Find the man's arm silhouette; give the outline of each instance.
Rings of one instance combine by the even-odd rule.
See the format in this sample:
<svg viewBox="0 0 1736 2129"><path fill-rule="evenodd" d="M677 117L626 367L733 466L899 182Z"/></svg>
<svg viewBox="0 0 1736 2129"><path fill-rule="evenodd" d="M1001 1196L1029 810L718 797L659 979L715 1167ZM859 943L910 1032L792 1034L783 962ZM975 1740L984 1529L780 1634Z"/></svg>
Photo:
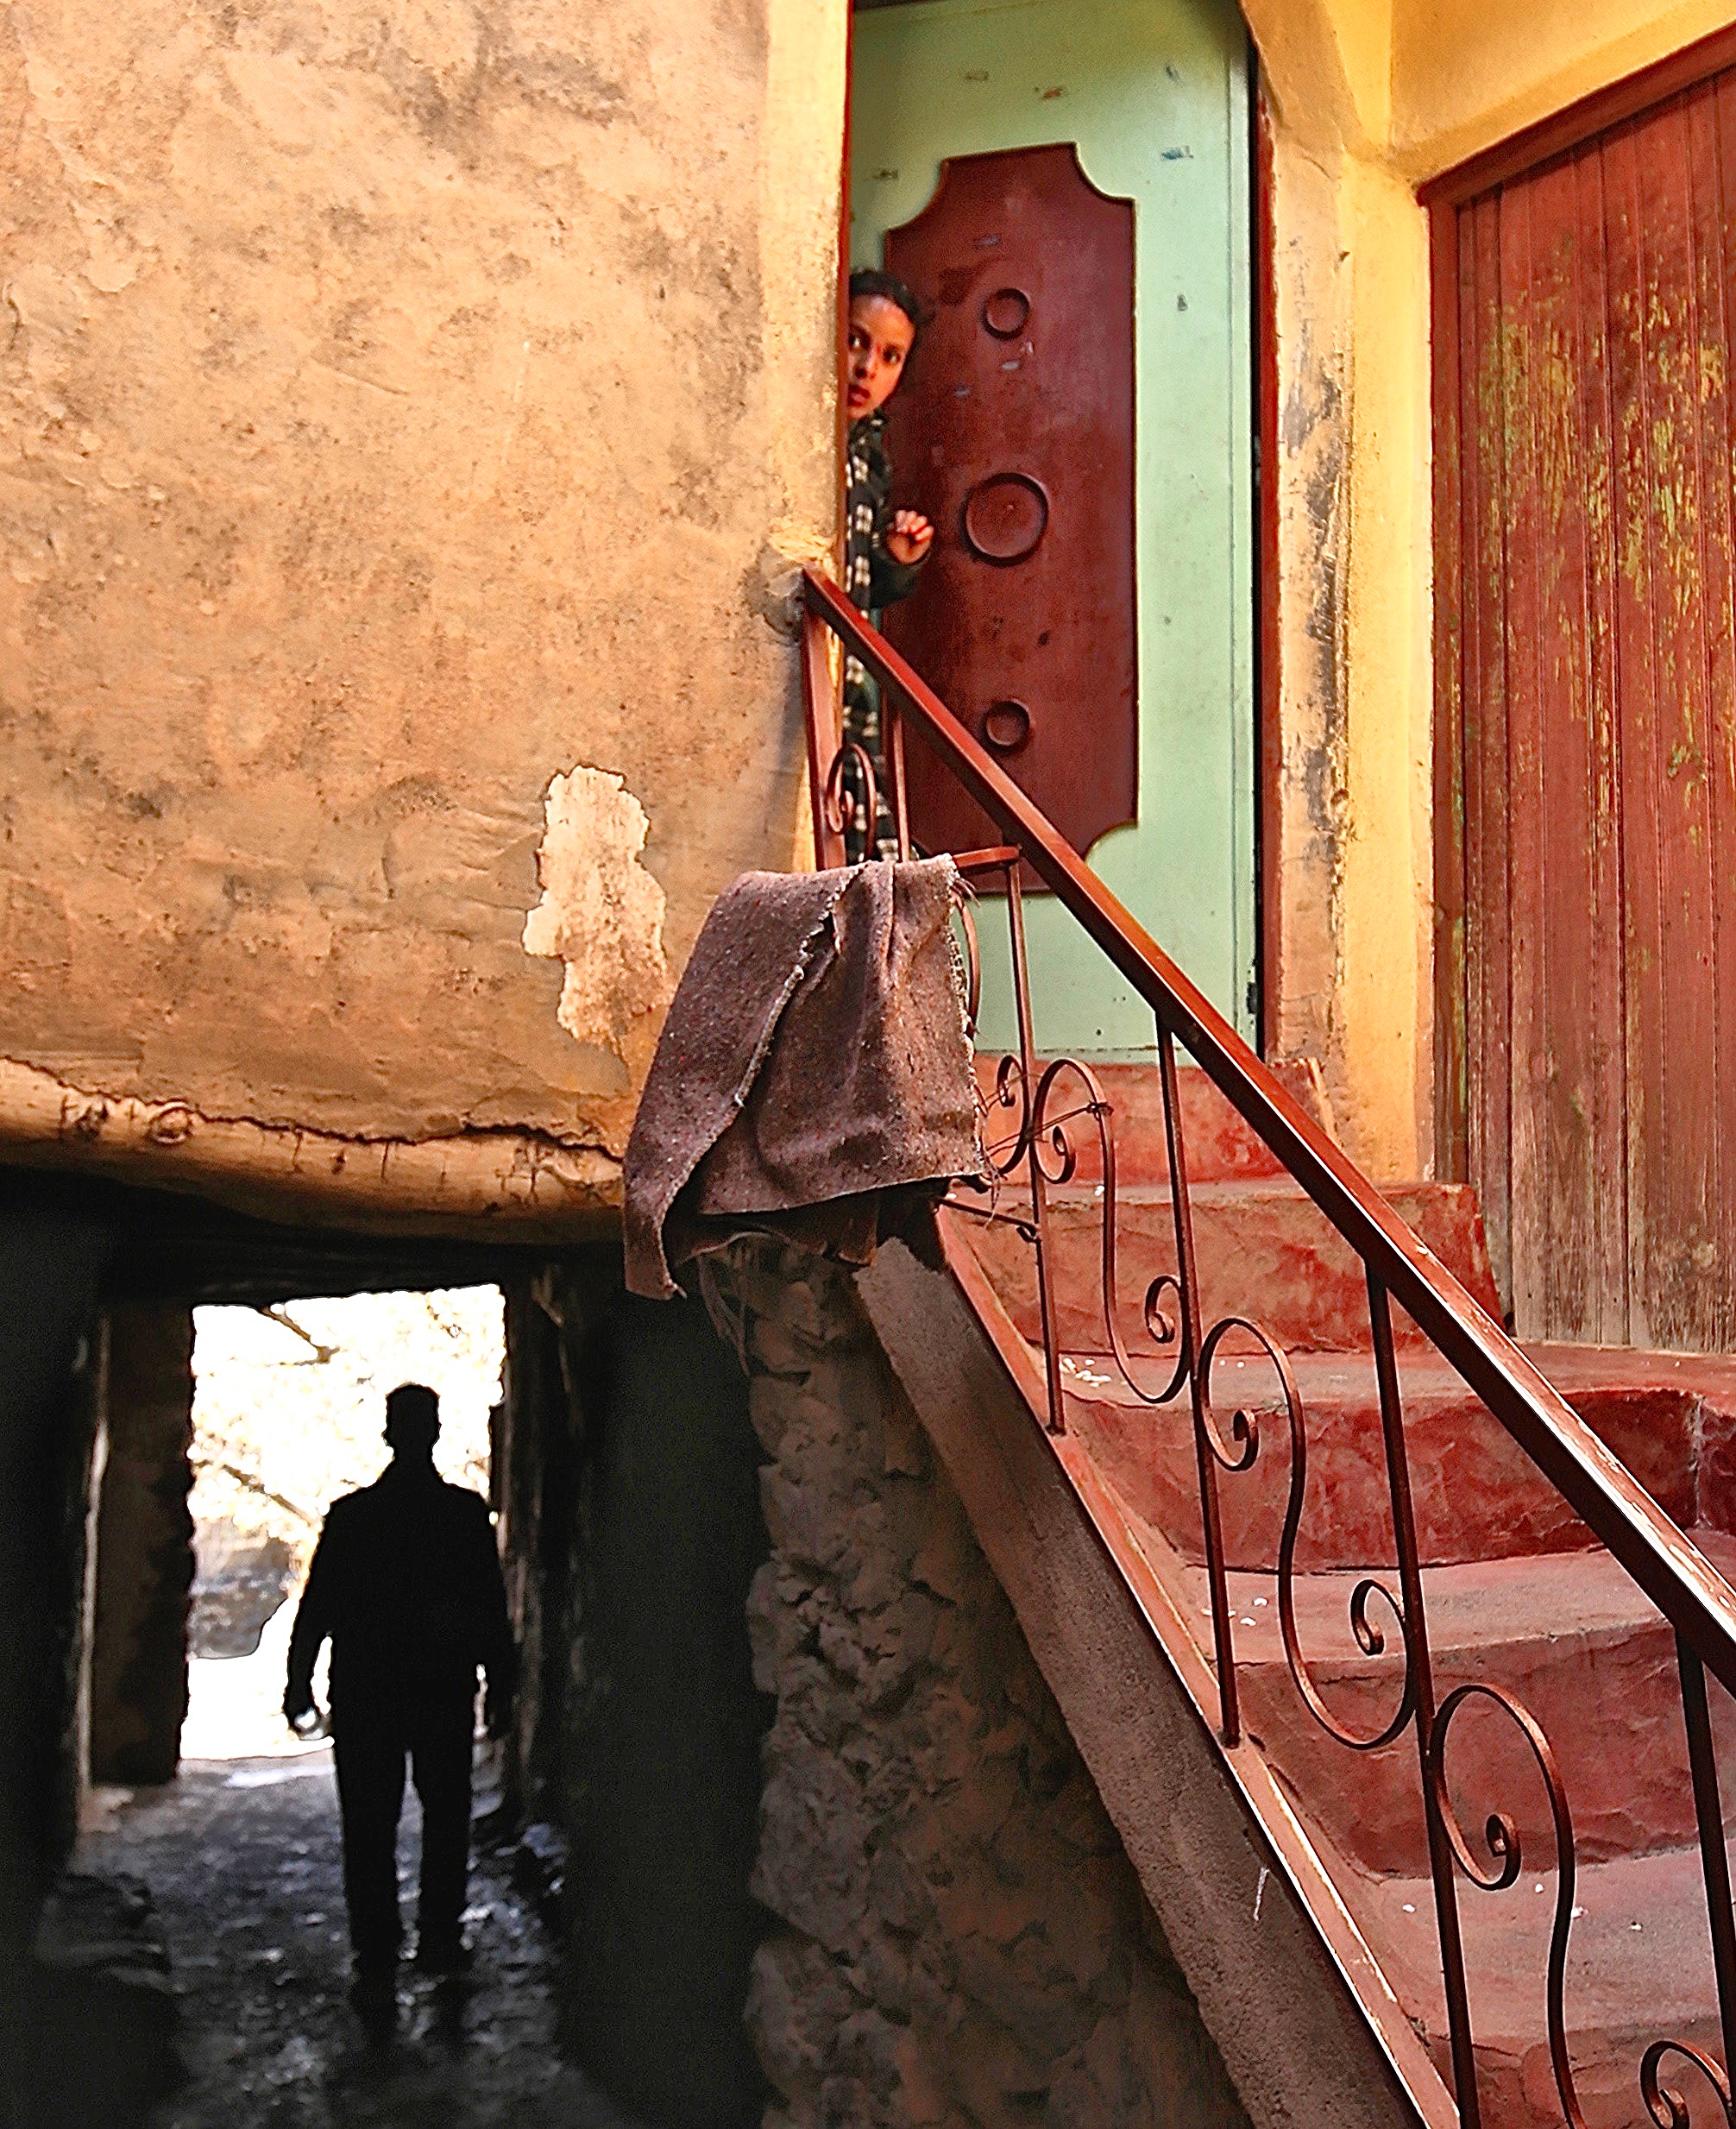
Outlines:
<svg viewBox="0 0 1736 2129"><path fill-rule="evenodd" d="M336 1547L329 1515L318 1539L293 1626L289 1651L283 1713L292 1726L314 1710L312 1675L321 1647L332 1631Z"/></svg>

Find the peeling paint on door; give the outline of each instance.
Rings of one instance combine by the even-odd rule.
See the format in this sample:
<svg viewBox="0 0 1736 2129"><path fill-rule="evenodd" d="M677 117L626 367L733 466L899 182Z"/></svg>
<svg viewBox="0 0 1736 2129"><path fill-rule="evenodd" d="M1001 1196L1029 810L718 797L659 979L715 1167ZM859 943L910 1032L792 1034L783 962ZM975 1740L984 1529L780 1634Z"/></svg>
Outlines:
<svg viewBox="0 0 1736 2129"><path fill-rule="evenodd" d="M1731 1087L1736 1077L1736 885L1730 857L1736 844L1736 531L1731 504L1731 411L1725 398L1733 253L1728 175L1736 141L1736 70L1731 70L1461 205L1456 224L1462 425L1457 604L1463 647L1466 1032L1469 1174L1481 1190L1493 1253L1522 1336L1725 1351L1736 1337Z"/></svg>

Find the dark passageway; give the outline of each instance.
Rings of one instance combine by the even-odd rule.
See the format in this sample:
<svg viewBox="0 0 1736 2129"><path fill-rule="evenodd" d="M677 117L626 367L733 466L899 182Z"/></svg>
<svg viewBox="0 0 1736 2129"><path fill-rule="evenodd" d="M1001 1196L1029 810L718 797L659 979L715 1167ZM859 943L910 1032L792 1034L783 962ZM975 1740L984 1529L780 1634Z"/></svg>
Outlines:
<svg viewBox="0 0 1736 2129"><path fill-rule="evenodd" d="M175 1783L140 1792L80 1844L81 1869L142 1880L151 1888L181 2001L181 2047L189 2077L180 2091L147 2118L152 2129L638 2129L568 2063L555 2044L558 2010L555 1941L510 1880L511 1853L477 1849L466 1922L478 1950L473 1971L461 1981L427 1981L405 1966L396 2033L377 2046L368 2042L345 2000L348 1973L330 1754L185 1765ZM413 1885L415 1813L409 1811L399 1848L399 1880Z"/></svg>
<svg viewBox="0 0 1736 2129"><path fill-rule="evenodd" d="M622 1294L618 1242L579 1243L556 1252L278 1226L185 1200L0 1174L0 2052L3 2129L252 2129L253 2124L520 2124L560 2129L752 2129L766 2091L745 2021L751 1966L765 1921L752 1894L765 1707L751 1673L746 1597L767 1547L743 1373L697 1307L649 1310ZM485 1300L495 1329L481 1401L452 1382L454 1480L491 1494L520 1676L507 1735L483 1754L476 1807L498 1849L478 1844L470 1881L470 1970L443 1989L406 1960L390 2043L374 2049L349 2000L351 1970L330 1748L297 1746L281 1722L285 1647L310 1534L333 1496L377 1475L386 1389L436 1365L437 1340L409 1320L424 1304L462 1330L461 1288ZM405 1318L382 1348L355 1362L363 1417L341 1420L344 1295ZM233 1320L261 1372L217 1395L212 1370L193 1360L198 1339ZM406 1923L413 1925L421 1813L407 1797L399 1854Z"/></svg>

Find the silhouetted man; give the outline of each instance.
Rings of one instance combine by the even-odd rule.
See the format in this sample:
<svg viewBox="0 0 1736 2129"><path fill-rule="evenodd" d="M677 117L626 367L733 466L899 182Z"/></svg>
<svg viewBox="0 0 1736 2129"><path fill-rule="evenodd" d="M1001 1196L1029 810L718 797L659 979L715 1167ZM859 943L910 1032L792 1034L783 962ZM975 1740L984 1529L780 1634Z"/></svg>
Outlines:
<svg viewBox="0 0 1736 2129"><path fill-rule="evenodd" d="M488 1507L478 1494L444 1483L431 1461L439 1427L437 1395L424 1385L403 1384L387 1396L385 1435L393 1458L379 1480L330 1507L292 1632L284 1712L294 1724L313 1711L312 1672L322 1643L330 1638L330 1716L343 1827L344 1880L355 1968L355 2000L364 2011L389 2009L401 1939L394 1853L407 1757L423 1811L417 1963L449 1973L469 1960L461 1929L468 1880L472 1751L478 1666L487 1673L487 1715L491 1735L503 1731L513 1691L515 1654Z"/></svg>

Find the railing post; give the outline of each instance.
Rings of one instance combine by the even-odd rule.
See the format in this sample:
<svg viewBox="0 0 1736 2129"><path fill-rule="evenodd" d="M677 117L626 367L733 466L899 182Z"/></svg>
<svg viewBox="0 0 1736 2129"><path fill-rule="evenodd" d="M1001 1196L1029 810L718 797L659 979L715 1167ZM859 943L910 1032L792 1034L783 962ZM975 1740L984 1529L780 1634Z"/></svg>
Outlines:
<svg viewBox="0 0 1736 2129"><path fill-rule="evenodd" d="M829 825L828 779L842 744L841 719L828 655L829 631L824 619L804 604L802 621L801 660L815 864L818 869L831 869L845 863L844 837Z"/></svg>
<svg viewBox="0 0 1736 2129"><path fill-rule="evenodd" d="M1056 1435L1066 1432L1060 1345L1050 1256L1047 1190L1035 1124L1037 1074L1028 956L1017 861L1007 867L1009 921L1022 1075L1022 1126L1027 1137L1026 1156L1029 1172L1040 1318L1048 1405L1047 1431Z"/></svg>
<svg viewBox="0 0 1736 2129"><path fill-rule="evenodd" d="M1480 2129L1481 2115L1452 1844L1436 1797L1431 1767L1437 1705L1388 1294L1370 1269L1368 1280L1372 1338L1404 1612L1405 1654L1410 1672L1431 1880L1436 1909L1455 2089L1462 2129Z"/></svg>
<svg viewBox="0 0 1736 2129"><path fill-rule="evenodd" d="M1200 1312L1183 1124L1173 1039L1160 1014L1155 1020L1177 1257L1181 1357L1189 1384L1218 1683L1223 1741L1229 1747L1240 1742L1239 1695L1217 1484L1217 1459L1208 1438L1205 1413L1206 1387L1199 1374Z"/></svg>
<svg viewBox="0 0 1736 2129"><path fill-rule="evenodd" d="M896 697L890 690L882 690L883 753L890 789L890 803L900 860L909 860L911 855L906 778L904 723Z"/></svg>
<svg viewBox="0 0 1736 2129"><path fill-rule="evenodd" d="M1723 1824L1719 1779L1703 1665L1678 1632L1676 1651L1718 1996L1727 2079L1736 2071L1736 1919Z"/></svg>

